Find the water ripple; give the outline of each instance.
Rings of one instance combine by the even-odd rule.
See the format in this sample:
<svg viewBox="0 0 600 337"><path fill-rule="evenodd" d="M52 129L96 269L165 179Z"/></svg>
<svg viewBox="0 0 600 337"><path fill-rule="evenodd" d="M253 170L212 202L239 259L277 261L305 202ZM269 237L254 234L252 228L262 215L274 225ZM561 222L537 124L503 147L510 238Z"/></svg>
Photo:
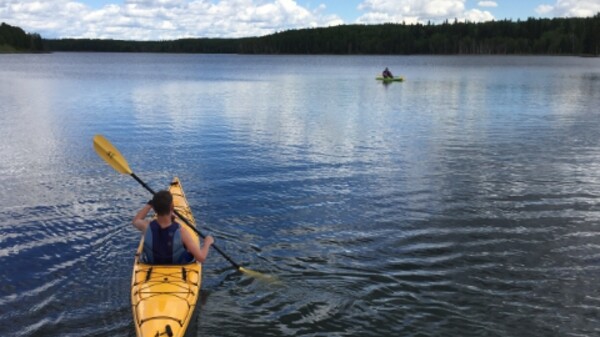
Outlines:
<svg viewBox="0 0 600 337"><path fill-rule="evenodd" d="M174 174L181 177L201 231L214 235L220 248L245 267L278 277L278 284L267 284L238 272L214 250L205 264L200 302L189 330L191 336L591 336L599 334L600 291L596 284L599 277L600 161L599 83L595 60L580 58L482 57L335 57L208 55L59 54L5 56L0 64L0 112L0 131L6 140L0 144L0 310L0 336L133 336L129 292L133 255L141 234L129 222L150 195L128 176L118 175L92 151L91 136L102 132L120 149L136 174L155 189L165 188ZM374 63L405 70L408 82L383 87L372 80Z"/></svg>

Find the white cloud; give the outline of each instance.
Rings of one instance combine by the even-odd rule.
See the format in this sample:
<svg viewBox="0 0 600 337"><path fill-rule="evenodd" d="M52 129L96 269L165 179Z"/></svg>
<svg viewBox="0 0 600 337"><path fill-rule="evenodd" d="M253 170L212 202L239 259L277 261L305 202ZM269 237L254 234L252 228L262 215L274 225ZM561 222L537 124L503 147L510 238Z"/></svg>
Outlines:
<svg viewBox="0 0 600 337"><path fill-rule="evenodd" d="M536 12L541 15L545 15L550 13L553 11L554 7L549 5L541 5L536 8Z"/></svg>
<svg viewBox="0 0 600 337"><path fill-rule="evenodd" d="M479 7L498 7L498 6L497 2L493 1L480 1L478 4Z"/></svg>
<svg viewBox="0 0 600 337"><path fill-rule="evenodd" d="M142 40L164 40L188 37L235 37L258 36L289 29L322 26L338 25L343 23L338 15L324 15L324 5L319 5L314 11L301 6L294 0L126 0L121 4L112 4L96 9L74 0L0 0L0 22L18 26L29 32L36 32L47 38L63 37L129 39Z"/></svg>
<svg viewBox="0 0 600 337"><path fill-rule="evenodd" d="M364 23L399 22L410 23L440 22L446 20L452 20L456 19L460 21L467 20L473 22L486 21L494 19L493 15L489 12L476 9L467 10L465 6L465 0L364 0L359 6L359 10L366 12L357 21Z"/></svg>
<svg viewBox="0 0 600 337"><path fill-rule="evenodd" d="M600 12L600 0L556 0L556 3L552 5L548 4L542 4L536 8L536 12L541 15L556 17L590 17Z"/></svg>
<svg viewBox="0 0 600 337"><path fill-rule="evenodd" d="M494 17L490 12L486 11L482 11L478 9L472 9L465 12L463 17L459 19L460 21L477 22L484 22L494 20Z"/></svg>
<svg viewBox="0 0 600 337"><path fill-rule="evenodd" d="M338 25L344 23L339 15L327 14L326 0L310 0L314 7L302 6L299 0L114 0L113 4L95 8L86 5L80 0L0 0L0 22L18 26L29 32L36 32L47 38L74 37L150 40L164 40L188 37L235 37L260 36L289 29ZM437 23L447 20L478 22L493 20L494 16L486 9L499 6L495 0L478 0L476 8L466 8L467 0L362 0L358 7L362 14L355 22L362 23L425 23L429 21ZM548 16L590 16L600 12L600 0L546 0L555 4L543 4L535 8L538 14Z"/></svg>

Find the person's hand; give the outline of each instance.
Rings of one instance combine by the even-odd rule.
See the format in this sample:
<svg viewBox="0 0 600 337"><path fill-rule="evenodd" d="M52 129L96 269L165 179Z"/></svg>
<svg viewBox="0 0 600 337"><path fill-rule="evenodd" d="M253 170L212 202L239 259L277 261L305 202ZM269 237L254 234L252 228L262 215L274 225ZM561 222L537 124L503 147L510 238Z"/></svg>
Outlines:
<svg viewBox="0 0 600 337"><path fill-rule="evenodd" d="M205 245L212 245L214 243L214 239L213 237L209 235L210 236L206 236L206 238L204 240Z"/></svg>

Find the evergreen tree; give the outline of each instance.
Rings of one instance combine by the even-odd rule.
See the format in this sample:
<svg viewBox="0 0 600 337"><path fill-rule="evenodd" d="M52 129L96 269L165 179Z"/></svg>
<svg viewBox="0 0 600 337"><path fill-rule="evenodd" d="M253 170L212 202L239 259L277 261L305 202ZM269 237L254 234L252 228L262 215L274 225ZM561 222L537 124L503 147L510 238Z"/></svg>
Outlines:
<svg viewBox="0 0 600 337"><path fill-rule="evenodd" d="M10 26L4 22L0 24L0 47L4 47L6 49L22 52L36 52L43 51L43 40L39 34L28 34L19 27Z"/></svg>

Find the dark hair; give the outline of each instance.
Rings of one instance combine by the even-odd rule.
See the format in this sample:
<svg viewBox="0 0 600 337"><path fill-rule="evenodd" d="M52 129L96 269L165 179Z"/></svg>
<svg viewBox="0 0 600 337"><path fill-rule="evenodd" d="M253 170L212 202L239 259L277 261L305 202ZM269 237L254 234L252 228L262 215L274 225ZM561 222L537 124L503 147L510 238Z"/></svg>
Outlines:
<svg viewBox="0 0 600 337"><path fill-rule="evenodd" d="M161 190L155 194L152 200L152 204L155 211L157 215L166 215L170 214L171 210L171 206L173 201L173 198L170 192L165 190Z"/></svg>

